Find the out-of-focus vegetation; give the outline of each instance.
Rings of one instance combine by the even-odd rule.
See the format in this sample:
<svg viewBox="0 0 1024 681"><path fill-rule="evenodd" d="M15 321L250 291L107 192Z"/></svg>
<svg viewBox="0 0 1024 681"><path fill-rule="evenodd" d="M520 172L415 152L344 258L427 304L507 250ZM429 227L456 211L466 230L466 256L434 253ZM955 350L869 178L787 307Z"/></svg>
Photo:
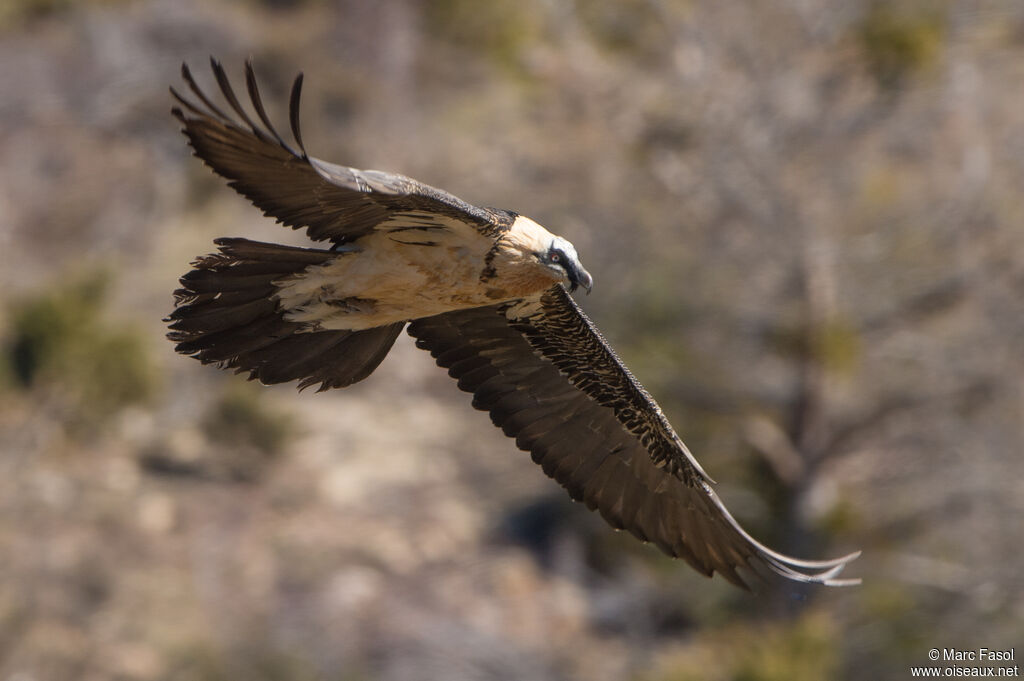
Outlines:
<svg viewBox="0 0 1024 681"><path fill-rule="evenodd" d="M896 89L905 84L908 78L934 65L941 52L944 31L943 18L940 8L933 3L917 3L907 6L903 3L875 2L867 13L860 26L859 37L863 47L868 67L881 86L890 89Z"/></svg>
<svg viewBox="0 0 1024 681"><path fill-rule="evenodd" d="M424 4L425 29L439 38L439 42L453 46L457 49L472 51L505 68L517 67L524 47L538 40L542 26L537 16L527 4L513 0L495 0L484 7L472 0L441 0Z"/></svg>
<svg viewBox="0 0 1024 681"><path fill-rule="evenodd" d="M5 0L0 6L0 30L12 30L26 27L37 21L59 18L74 8L91 5L95 7L111 7L126 4L134 0Z"/></svg>
<svg viewBox="0 0 1024 681"><path fill-rule="evenodd" d="M243 383L240 379L229 382L217 398L205 403L205 413L198 416L197 421L186 426L183 436L154 440L140 452L140 463L148 473L201 480L252 483L261 480L287 450L299 431L289 410L269 405L265 396L252 385Z"/></svg>
<svg viewBox="0 0 1024 681"><path fill-rule="evenodd" d="M269 408L251 386L229 388L211 408L201 421L201 428L212 444L226 453L224 462L232 478L243 480L253 480L258 478L269 463L282 454L286 445L295 433L294 415Z"/></svg>
<svg viewBox="0 0 1024 681"><path fill-rule="evenodd" d="M389 1L351 0L16 0L0 5L0 352L0 679L116 679L120 681L570 679L651 681L900 678L935 648L1011 647L1024 637L1020 461L1024 396L1024 193L1024 6L1017 1L815 0L793 3L650 0ZM865 584L847 589L786 588L751 597L619 534L569 499L480 415L426 356L403 340L372 378L347 390L318 394L257 386L175 354L163 335L177 276L220 235L302 243L302 236L266 220L191 157L168 108L181 60L207 85L210 53L236 76L252 54L269 112L285 131L287 88L295 72L304 70L303 135L311 153L331 161L403 172L477 203L519 210L574 241L597 283L581 303L664 409L736 515L760 541L807 558L863 549L850 571ZM106 264L105 275L83 274L81 262Z"/></svg>
<svg viewBox="0 0 1024 681"><path fill-rule="evenodd" d="M638 681L814 681L838 678L840 673L837 633L834 620L830 616L809 610L795 620L768 625L757 623L728 626L698 637L685 651L669 654L657 664L651 675L642 675Z"/></svg>
<svg viewBox="0 0 1024 681"><path fill-rule="evenodd" d="M204 430L213 442L225 445L242 445L250 447L264 456L274 456L280 453L293 430L289 416L269 411L262 405L257 394L250 389L235 389L227 392L214 406L203 422Z"/></svg>
<svg viewBox="0 0 1024 681"><path fill-rule="evenodd" d="M112 319L106 310L111 282L106 272L93 272L70 277L11 306L3 345L4 367L9 389L30 393L33 398L50 404L68 427L80 430L91 430L101 425L123 408L151 400L157 388L157 371L152 362L150 349L139 330Z"/></svg>

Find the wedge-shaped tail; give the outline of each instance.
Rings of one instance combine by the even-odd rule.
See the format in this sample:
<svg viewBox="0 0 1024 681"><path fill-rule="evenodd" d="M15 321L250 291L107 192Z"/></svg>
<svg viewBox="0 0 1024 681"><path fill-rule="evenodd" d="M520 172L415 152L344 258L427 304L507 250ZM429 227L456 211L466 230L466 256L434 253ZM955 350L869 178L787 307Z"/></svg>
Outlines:
<svg viewBox="0 0 1024 681"><path fill-rule="evenodd" d="M197 259L193 264L194 268L180 279L181 288L175 292L177 307L167 320L170 324L169 338L176 343L176 351L241 373L248 372L250 378L269 384L298 380L300 389L319 383L319 390L344 387L368 377L386 356L404 324L397 324L360 331L335 330L317 331L287 320L275 296L277 289L274 282L293 275L338 256L335 252L284 246L241 239L216 240L220 252Z"/></svg>

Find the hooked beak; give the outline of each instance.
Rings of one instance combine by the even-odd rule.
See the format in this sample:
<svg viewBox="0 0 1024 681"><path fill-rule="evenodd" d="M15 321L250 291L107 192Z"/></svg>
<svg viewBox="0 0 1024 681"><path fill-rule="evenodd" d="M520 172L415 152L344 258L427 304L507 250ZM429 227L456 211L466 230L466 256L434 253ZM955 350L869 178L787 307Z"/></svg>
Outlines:
<svg viewBox="0 0 1024 681"><path fill-rule="evenodd" d="M568 272L570 287L570 292L574 292L578 286L582 286L589 296L592 289L593 283L592 276L578 263L573 263Z"/></svg>

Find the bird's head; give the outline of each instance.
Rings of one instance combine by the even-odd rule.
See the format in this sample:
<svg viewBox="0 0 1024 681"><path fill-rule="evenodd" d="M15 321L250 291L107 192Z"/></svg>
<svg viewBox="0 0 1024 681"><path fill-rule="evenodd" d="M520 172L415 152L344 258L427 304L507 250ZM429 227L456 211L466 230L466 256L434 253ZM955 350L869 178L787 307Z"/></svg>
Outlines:
<svg viewBox="0 0 1024 681"><path fill-rule="evenodd" d="M549 268L567 284L570 291L575 291L577 287L582 286L589 294L593 285L593 280L590 274L584 269L574 246L567 240L561 237L554 236L546 250L536 254L542 264Z"/></svg>
<svg viewBox="0 0 1024 681"><path fill-rule="evenodd" d="M500 237L491 263L496 279L503 283L503 290L515 297L535 294L559 282L572 291L581 286L589 292L594 284L591 275L584 269L574 246L567 240L552 233L528 217L517 215L509 230Z"/></svg>

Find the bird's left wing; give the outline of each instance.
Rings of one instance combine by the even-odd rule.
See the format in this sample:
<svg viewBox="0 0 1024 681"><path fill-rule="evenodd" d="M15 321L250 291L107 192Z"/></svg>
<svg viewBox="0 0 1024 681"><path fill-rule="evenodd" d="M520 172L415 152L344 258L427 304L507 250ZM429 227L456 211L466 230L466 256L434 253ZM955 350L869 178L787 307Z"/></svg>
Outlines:
<svg viewBox="0 0 1024 681"><path fill-rule="evenodd" d="M182 66L182 76L194 100L170 89L181 106L173 109L196 155L269 216L295 229L304 228L312 240L348 243L384 226L408 225L422 229L463 226L489 237L507 230L514 216L504 211L474 206L449 193L401 175L373 170L360 170L323 161L306 154L298 122L302 75L295 80L290 101L290 124L295 144L287 143L273 126L263 104L251 63L246 62L246 84L250 103L260 122L255 121L240 103L221 64L211 58L212 69L228 111L221 108L199 87L186 64Z"/></svg>
<svg viewBox="0 0 1024 681"><path fill-rule="evenodd" d="M518 302L452 312L413 321L407 330L459 383L460 388L474 394L473 406L489 411L493 421L576 499L599 511L607 522L659 547L669 555L686 559L697 570L709 576L716 571L742 588L748 586L738 569L767 570L797 581L842 585L836 574L858 554L827 561L805 561L782 555L757 542L735 521L710 486L710 480L670 426L657 404L624 366L594 326L560 285L536 297Z"/></svg>

